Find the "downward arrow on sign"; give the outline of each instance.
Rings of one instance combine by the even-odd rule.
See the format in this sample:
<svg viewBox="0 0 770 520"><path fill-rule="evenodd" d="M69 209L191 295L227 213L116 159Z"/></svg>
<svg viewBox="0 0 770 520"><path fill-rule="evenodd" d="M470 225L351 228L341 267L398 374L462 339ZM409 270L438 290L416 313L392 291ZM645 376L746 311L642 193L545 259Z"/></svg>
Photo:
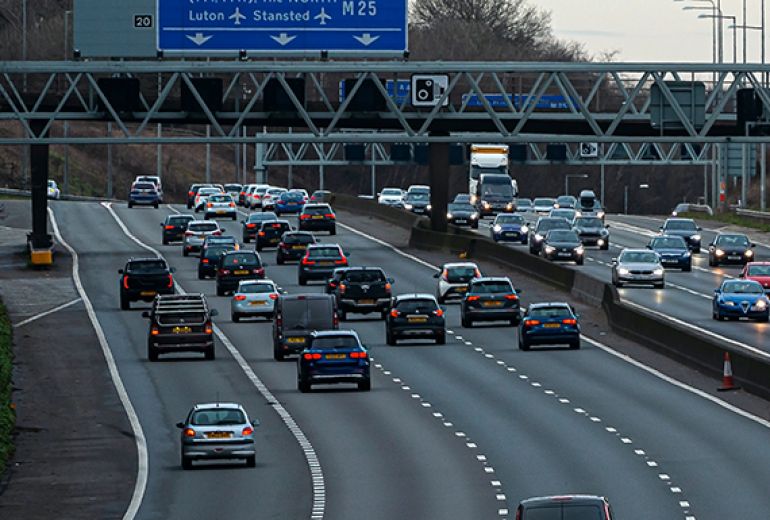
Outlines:
<svg viewBox="0 0 770 520"><path fill-rule="evenodd" d="M199 46L205 43L213 37L214 36L205 36L201 33L197 33L193 36L187 35L186 37L197 45Z"/></svg>
<svg viewBox="0 0 770 520"><path fill-rule="evenodd" d="M279 36L275 36L271 35L270 37L282 46L285 46L296 38L296 36L289 36L285 33L280 33L280 35Z"/></svg>
<svg viewBox="0 0 770 520"><path fill-rule="evenodd" d="M365 46L368 46L375 41L380 38L380 36L376 36L372 37L370 33L365 33L360 36L353 36L355 39Z"/></svg>

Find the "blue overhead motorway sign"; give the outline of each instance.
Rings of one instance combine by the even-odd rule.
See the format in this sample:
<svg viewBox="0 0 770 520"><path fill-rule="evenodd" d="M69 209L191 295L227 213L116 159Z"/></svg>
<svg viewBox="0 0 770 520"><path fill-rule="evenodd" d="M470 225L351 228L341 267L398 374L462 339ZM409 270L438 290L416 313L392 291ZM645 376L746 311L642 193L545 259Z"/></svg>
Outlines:
<svg viewBox="0 0 770 520"><path fill-rule="evenodd" d="M206 54L237 53L242 50L252 55L298 55L317 54L324 50L331 54L354 54L401 55L407 48L407 0L157 0L157 46L160 51Z"/></svg>

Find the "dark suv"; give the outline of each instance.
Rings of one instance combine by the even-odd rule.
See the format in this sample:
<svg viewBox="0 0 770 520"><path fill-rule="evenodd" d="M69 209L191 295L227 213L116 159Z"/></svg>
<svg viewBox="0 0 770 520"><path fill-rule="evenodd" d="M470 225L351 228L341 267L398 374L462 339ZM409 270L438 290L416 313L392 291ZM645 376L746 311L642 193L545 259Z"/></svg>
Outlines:
<svg viewBox="0 0 770 520"><path fill-rule="evenodd" d="M434 339L436 344L443 345L446 341L446 327L443 309L439 306L434 296L427 294L408 294L396 296L392 301L391 310L386 320L386 344L395 346L398 340L410 338L419 339Z"/></svg>
<svg viewBox="0 0 770 520"><path fill-rule="evenodd" d="M461 304L461 319L463 327L472 327L474 321L489 321L504 320L515 326L519 324L520 318L520 305L518 292L512 285L508 278L494 277L486 277L472 280Z"/></svg>
<svg viewBox="0 0 770 520"><path fill-rule="evenodd" d="M684 238L692 252L697 253L701 252L701 242L702 238L700 234L701 227L696 224L694 220L685 218L668 218L660 228L661 235L678 236Z"/></svg>
<svg viewBox="0 0 770 520"><path fill-rule="evenodd" d="M244 243L248 243L251 240L256 240L257 234L263 222L268 221L273 221L277 220L277 215L272 212L256 212L250 214L245 220L241 221L242 225L242 238Z"/></svg>
<svg viewBox="0 0 770 520"><path fill-rule="evenodd" d="M338 281L333 288L333 294L336 300L339 315L341 320L346 320L348 312L367 314L378 311L385 320L390 307L392 278L388 278L381 268L363 267L350 267L342 272Z"/></svg>
<svg viewBox="0 0 770 520"><path fill-rule="evenodd" d="M187 229L188 223L196 219L193 215L168 215L165 219L163 223L160 224L162 228L162 244L166 245L171 242L180 241L184 238L184 234Z"/></svg>
<svg viewBox="0 0 770 520"><path fill-rule="evenodd" d="M203 352L207 361L215 358L212 317L218 314L217 309L210 309L203 294L186 294L184 295L163 295L156 298L150 311L143 311L142 316L150 319L150 325L148 337L148 360L157 361L160 354L175 352Z"/></svg>
<svg viewBox="0 0 770 520"><path fill-rule="evenodd" d="M298 354L308 346L313 331L338 330L339 321L334 298L330 295L322 294L301 294L299 295L281 295L276 302L273 324L273 334L274 360L282 361L287 355Z"/></svg>
<svg viewBox="0 0 770 520"><path fill-rule="evenodd" d="M309 280L328 280L332 275L336 268L348 266L348 260L346 254L338 244L314 244L307 247L305 255L299 263L298 272L298 281L299 285L306 285Z"/></svg>
<svg viewBox="0 0 770 520"><path fill-rule="evenodd" d="M516 520L614 520L610 505L606 498L592 495L559 495L561 496L538 497L522 500L516 510Z"/></svg>
<svg viewBox="0 0 770 520"><path fill-rule="evenodd" d="M250 280L263 279L265 276L265 264L263 264L260 257L256 252L250 251L232 251L226 253L219 258L218 268L216 274L216 292L217 296L222 296L237 289L239 282L245 280Z"/></svg>
<svg viewBox="0 0 770 520"><path fill-rule="evenodd" d="M533 254L540 254L543 242L548 231L558 229L571 230L571 225L564 217L540 217L533 228L530 229L528 240L529 244L529 252Z"/></svg>
<svg viewBox="0 0 770 520"><path fill-rule="evenodd" d="M273 221L266 221L262 223L256 236L255 245L255 250L260 251L266 247L277 247L284 233L292 230L292 229L288 221L282 220L277 220Z"/></svg>
<svg viewBox="0 0 770 520"><path fill-rule="evenodd" d="M317 243L315 236L309 232L295 231L297 232L288 232L284 234L277 248L276 260L278 265L282 265L288 261L298 261L304 256L308 246Z"/></svg>
<svg viewBox="0 0 770 520"><path fill-rule="evenodd" d="M336 217L331 207L327 204L306 204L299 216L299 230L306 231L327 231L332 235L336 235Z"/></svg>
<svg viewBox="0 0 770 520"><path fill-rule="evenodd" d="M120 282L120 305L122 310L129 310L131 301L142 301L151 302L159 294L174 294L173 275L174 269L169 267L164 259L158 258L130 258L123 269L119 269L118 273L122 275Z"/></svg>
<svg viewBox="0 0 770 520"><path fill-rule="evenodd" d="M203 279L207 277L215 277L221 256L231 251L235 251L235 246L232 244L213 244L206 247L202 248L198 266L198 279Z"/></svg>

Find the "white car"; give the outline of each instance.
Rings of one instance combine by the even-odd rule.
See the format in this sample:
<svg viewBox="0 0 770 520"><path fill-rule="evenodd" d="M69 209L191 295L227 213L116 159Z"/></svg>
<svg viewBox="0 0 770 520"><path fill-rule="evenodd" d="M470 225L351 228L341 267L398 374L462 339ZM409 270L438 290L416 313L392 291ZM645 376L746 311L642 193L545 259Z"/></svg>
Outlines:
<svg viewBox="0 0 770 520"><path fill-rule="evenodd" d="M241 184L236 183L224 184L224 192L232 197L233 201L237 201L243 188Z"/></svg>
<svg viewBox="0 0 770 520"><path fill-rule="evenodd" d="M184 234L183 243L183 256L187 256L192 252L199 252L207 236L220 236L222 232L217 222L201 220L195 220L188 223L187 228Z"/></svg>
<svg viewBox="0 0 770 520"><path fill-rule="evenodd" d="M194 206L194 210L196 213L203 210L209 196L223 194L222 190L216 187L203 187L199 189L197 194L195 198Z"/></svg>
<svg viewBox="0 0 770 520"><path fill-rule="evenodd" d="M296 193L300 193L304 198L304 202L307 203L309 199L309 195L306 189L298 189L294 188L296 189L290 189L289 192Z"/></svg>
<svg viewBox="0 0 770 520"><path fill-rule="evenodd" d="M262 197L261 203L261 207L262 211L274 210L276 202L280 195L287 192L288 190L284 188L271 188L266 191Z"/></svg>
<svg viewBox="0 0 770 520"><path fill-rule="evenodd" d="M222 216L229 217L233 220L236 220L237 216L237 212L236 205L233 198L229 195L225 194L215 194L207 197L204 210L204 220L208 220L209 218Z"/></svg>
<svg viewBox="0 0 770 520"><path fill-rule="evenodd" d="M410 185L407 191L408 194L417 193L425 193L430 194L430 186L424 185Z"/></svg>
<svg viewBox="0 0 770 520"><path fill-rule="evenodd" d="M257 184L255 188L251 192L249 199L246 204L246 206L252 209L261 208L262 206L262 199L265 194L272 186L265 184Z"/></svg>
<svg viewBox="0 0 770 520"><path fill-rule="evenodd" d="M402 204L404 195L403 191L399 188L384 188L380 193L378 197L378 203L380 204L392 206L398 206Z"/></svg>
<svg viewBox="0 0 770 520"><path fill-rule="evenodd" d="M448 299L462 299L467 291L469 283L474 279L482 277L479 267L474 262L458 262L454 263L448 263L443 265L440 273L436 273L433 277L438 279L436 297L439 303L443 303Z"/></svg>
<svg viewBox="0 0 770 520"><path fill-rule="evenodd" d="M47 189L47 198L56 200L60 200L61 193L55 180L48 180Z"/></svg>
<svg viewBox="0 0 770 520"><path fill-rule="evenodd" d="M618 257L612 259L612 282L614 286L621 287L625 284L629 283L638 284L651 284L660 289L665 288L665 271L657 252L647 249L623 249Z"/></svg>
<svg viewBox="0 0 770 520"><path fill-rule="evenodd" d="M231 300L231 320L236 323L242 318L249 317L264 317L270 320L274 312L275 302L281 293L273 280L263 279L265 280L245 280L240 282Z"/></svg>

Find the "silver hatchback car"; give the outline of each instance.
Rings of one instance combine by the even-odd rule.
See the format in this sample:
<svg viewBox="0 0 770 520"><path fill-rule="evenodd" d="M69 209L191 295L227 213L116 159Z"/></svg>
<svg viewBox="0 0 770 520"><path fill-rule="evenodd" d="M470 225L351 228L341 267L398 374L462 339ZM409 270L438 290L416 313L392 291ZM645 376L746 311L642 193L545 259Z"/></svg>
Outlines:
<svg viewBox="0 0 770 520"><path fill-rule="evenodd" d="M184 469L191 469L193 460L244 459L248 467L256 467L256 452L254 430L259 424L258 420L250 421L242 406L232 403L207 403L195 405L189 413L185 421L177 423L177 427L181 429L181 464Z"/></svg>
<svg viewBox="0 0 770 520"><path fill-rule="evenodd" d="M236 323L242 318L251 317L264 317L270 320L274 312L275 303L281 292L273 281L269 280L245 280L240 282L231 300L231 320Z"/></svg>

